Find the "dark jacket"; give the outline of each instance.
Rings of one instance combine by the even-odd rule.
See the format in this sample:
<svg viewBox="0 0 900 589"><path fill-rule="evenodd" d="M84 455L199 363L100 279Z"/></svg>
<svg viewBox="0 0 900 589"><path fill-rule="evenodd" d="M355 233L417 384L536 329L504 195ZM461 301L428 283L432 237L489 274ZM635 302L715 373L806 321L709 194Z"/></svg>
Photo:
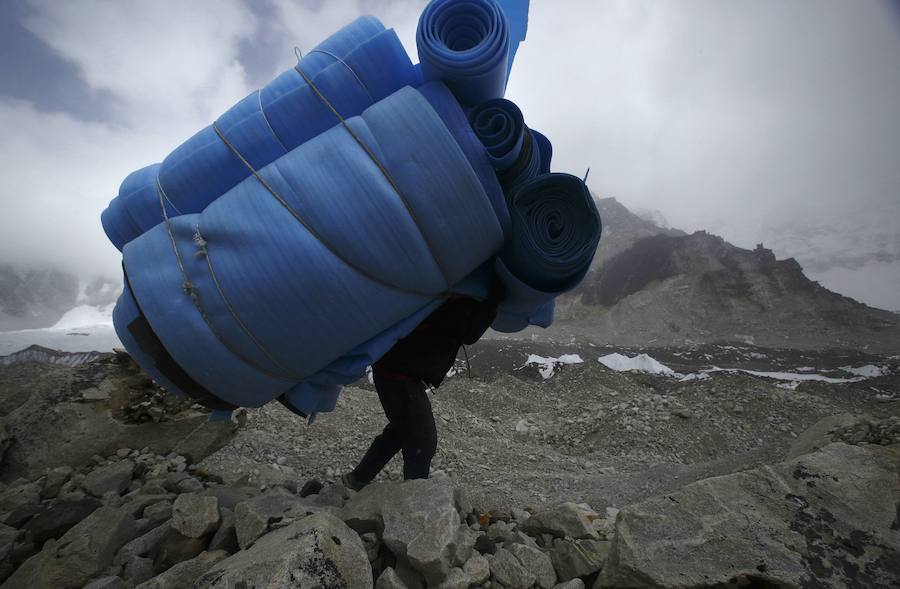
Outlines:
<svg viewBox="0 0 900 589"><path fill-rule="evenodd" d="M413 332L401 339L378 361L373 365L373 369L383 377L396 379L409 378L419 379L435 387L440 385L449 369L453 366L460 346L474 344L487 330L496 317L497 308L505 293L501 283L494 283L487 299L481 302L468 297L454 297L447 300L424 320Z"/></svg>

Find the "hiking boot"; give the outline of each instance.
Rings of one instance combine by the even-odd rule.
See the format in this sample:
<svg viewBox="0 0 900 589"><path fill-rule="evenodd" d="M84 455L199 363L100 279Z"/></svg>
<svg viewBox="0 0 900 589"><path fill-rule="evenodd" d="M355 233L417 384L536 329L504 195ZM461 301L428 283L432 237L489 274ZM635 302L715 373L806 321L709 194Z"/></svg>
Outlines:
<svg viewBox="0 0 900 589"><path fill-rule="evenodd" d="M345 487L354 491L358 491L362 489L366 484L358 481L354 476L352 470L341 475L341 482Z"/></svg>

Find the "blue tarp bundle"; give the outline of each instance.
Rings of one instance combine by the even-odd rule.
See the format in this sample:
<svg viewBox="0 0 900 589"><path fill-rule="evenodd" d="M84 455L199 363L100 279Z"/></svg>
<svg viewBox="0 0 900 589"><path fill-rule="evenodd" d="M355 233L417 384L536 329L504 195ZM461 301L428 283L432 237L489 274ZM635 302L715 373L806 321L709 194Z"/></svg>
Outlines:
<svg viewBox="0 0 900 589"><path fill-rule="evenodd" d="M483 298L494 275L506 284L508 293L494 328L516 332L529 324L550 325L554 296L575 286L587 270L600 234L599 217L584 183L570 175L549 174L550 144L541 134L528 130L516 106L503 100L501 110L513 120L506 137L488 139L489 125L471 124L463 106L501 98L512 57L524 33L520 1L517 21L510 25L503 11L517 1L467 0L434 0L422 15L418 37L423 81L393 34L372 17L359 18L303 57L296 67L240 102L162 161L129 175L103 215L103 225L112 242L123 251L126 288L113 315L118 335L134 358L167 389L200 397L213 407L259 406L276 398L307 414L333 409L340 385L351 382L453 292Z"/></svg>

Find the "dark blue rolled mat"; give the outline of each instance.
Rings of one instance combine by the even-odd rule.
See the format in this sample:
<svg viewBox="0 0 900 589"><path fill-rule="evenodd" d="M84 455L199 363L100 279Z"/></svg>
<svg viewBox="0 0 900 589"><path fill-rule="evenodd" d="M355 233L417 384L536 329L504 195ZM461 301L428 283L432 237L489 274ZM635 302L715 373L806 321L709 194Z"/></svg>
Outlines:
<svg viewBox="0 0 900 589"><path fill-rule="evenodd" d="M416 41L423 77L427 80L439 80L444 82L463 105L473 106L486 100L503 96L507 82L510 48L509 23L503 9L493 0L432 0L421 14L417 28Z"/></svg>
<svg viewBox="0 0 900 589"><path fill-rule="evenodd" d="M508 292L498 311L498 319L492 327L498 331L511 332L520 330L530 324L547 326L552 318L552 307L547 307L555 297L577 286L585 275L595 254L602 230L601 220L595 203L585 183L579 178L568 174L552 173L539 176L521 185L507 196L512 225L511 233L495 263L495 271Z"/></svg>
<svg viewBox="0 0 900 589"><path fill-rule="evenodd" d="M240 406L258 406L299 387L297 406L326 408L331 399L326 378L345 375L359 346L388 345L422 318L447 292L500 250L504 236L491 203L465 154L435 110L419 92L407 86L346 123L382 163L406 200L405 204L382 171L341 124L332 128L257 171L281 199L275 198L258 178L251 176L210 204L201 214L181 215L157 226L124 246L124 264L136 301L164 347L193 380L225 402Z"/></svg>
<svg viewBox="0 0 900 589"><path fill-rule="evenodd" d="M118 248L162 220L158 192L166 204L170 216L200 212L211 202L249 176L248 169L225 144L213 126L208 126L179 146L158 166L146 168L130 176L102 218L104 229ZM300 60L299 67L329 99L336 110L345 118L359 114L367 107L402 87L418 81L410 60L393 30L386 30L375 17L361 17L320 43ZM215 125L227 140L234 144L254 167L260 168L333 126L336 120L334 114L319 98L295 68L284 72L260 90L249 95L220 116ZM156 174L144 173L153 168Z"/></svg>
<svg viewBox="0 0 900 589"><path fill-rule="evenodd" d="M477 106L469 112L469 119L474 132L487 151L489 161L496 171L498 179L504 191L508 192L517 186L539 175L550 171L550 161L552 154L552 146L546 137L526 126L522 112L513 102L505 99L492 99Z"/></svg>

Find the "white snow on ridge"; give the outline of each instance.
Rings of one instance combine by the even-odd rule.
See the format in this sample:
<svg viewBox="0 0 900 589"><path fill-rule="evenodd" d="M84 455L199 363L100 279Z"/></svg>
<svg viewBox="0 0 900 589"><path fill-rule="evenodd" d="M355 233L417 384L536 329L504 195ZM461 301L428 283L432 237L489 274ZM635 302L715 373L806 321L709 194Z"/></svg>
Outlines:
<svg viewBox="0 0 900 589"><path fill-rule="evenodd" d="M107 326L112 326L112 314L115 304L111 304L103 306L99 306L81 305L69 310L62 316L58 322L48 329L53 330L70 330L88 327Z"/></svg>
<svg viewBox="0 0 900 589"><path fill-rule="evenodd" d="M775 372L771 372L742 369L730 369L714 367L714 368L703 370L703 373L723 372L732 373L741 372L755 376L790 382L811 381L818 381L836 384L842 383L857 382L866 378L861 376L852 378L835 378L813 373Z"/></svg>
<svg viewBox="0 0 900 589"><path fill-rule="evenodd" d="M537 366L543 379L548 379L554 375L558 368L567 364L576 364L583 363L582 358L576 354L566 354L562 355L557 358L551 357L544 357L530 353L523 367L532 365Z"/></svg>
<svg viewBox="0 0 900 589"><path fill-rule="evenodd" d="M675 371L661 363L647 354L640 354L632 358L617 353L613 353L598 358L598 361L610 369L617 371L636 371L654 374L660 374L670 376L676 376Z"/></svg>
<svg viewBox="0 0 900 589"><path fill-rule="evenodd" d="M681 381L701 380L709 378L712 373L744 373L749 375L781 381L786 384L777 385L782 388L794 389L803 381L817 381L835 384L856 382L885 374L885 368L869 365L856 368L847 366L840 369L856 376L848 378L837 378L809 372L773 372L734 368L723 368L715 367L684 375L676 372L647 354L640 354L631 358L615 352L599 358L598 361L614 371L636 371L673 377ZM797 370L813 370L813 367L802 367Z"/></svg>
<svg viewBox="0 0 900 589"><path fill-rule="evenodd" d="M880 367L872 365L864 365L866 366L855 367L845 366L838 368L843 371L858 376L869 378L881 376L887 373L887 369L884 367Z"/></svg>

